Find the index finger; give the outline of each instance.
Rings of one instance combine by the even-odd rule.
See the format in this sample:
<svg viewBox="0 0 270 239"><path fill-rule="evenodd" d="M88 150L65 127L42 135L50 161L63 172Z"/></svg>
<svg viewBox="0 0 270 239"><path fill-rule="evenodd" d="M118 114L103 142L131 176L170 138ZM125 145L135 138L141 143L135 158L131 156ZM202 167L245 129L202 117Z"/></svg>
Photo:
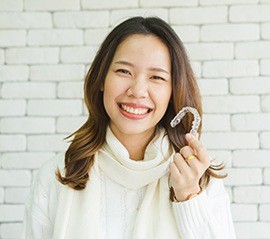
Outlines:
<svg viewBox="0 0 270 239"><path fill-rule="evenodd" d="M204 162L208 162L209 160L209 158L208 153L206 149L200 142L197 138L192 135L193 134L188 133L187 135L186 133L186 138L189 146L195 151L199 160Z"/></svg>

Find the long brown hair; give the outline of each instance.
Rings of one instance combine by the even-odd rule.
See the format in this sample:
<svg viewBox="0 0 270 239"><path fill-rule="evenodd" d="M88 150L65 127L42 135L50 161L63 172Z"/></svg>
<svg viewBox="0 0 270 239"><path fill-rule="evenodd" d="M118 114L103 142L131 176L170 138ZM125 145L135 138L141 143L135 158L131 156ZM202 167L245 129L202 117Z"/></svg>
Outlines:
<svg viewBox="0 0 270 239"><path fill-rule="evenodd" d="M182 107L189 106L196 108L202 116L202 109L201 98L197 82L184 47L182 42L172 28L164 21L156 17L150 17L146 18L140 17L133 17L121 23L112 30L101 45L86 76L84 86L84 98L89 114L87 121L75 132L66 138L72 138L71 143L65 154L65 175L61 175L59 169L56 173L58 180L63 184L65 184L76 190L80 190L84 189L89 179L89 172L94 162L94 155L102 146L105 140L106 130L108 124L110 120L105 110L103 103L103 93L101 90L104 84L105 78L116 50L120 43L124 41L126 38L135 34L150 35L156 36L166 44L170 52L172 75L172 94L171 99L165 114L158 124L164 127L173 146L176 151L187 144L184 136L191 128L193 119L193 115L187 115L176 128L171 128L170 121ZM214 172L222 168L219 166L210 166L202 177L201 184L207 185L211 175L215 177L222 177ZM198 133L201 134L201 125Z"/></svg>

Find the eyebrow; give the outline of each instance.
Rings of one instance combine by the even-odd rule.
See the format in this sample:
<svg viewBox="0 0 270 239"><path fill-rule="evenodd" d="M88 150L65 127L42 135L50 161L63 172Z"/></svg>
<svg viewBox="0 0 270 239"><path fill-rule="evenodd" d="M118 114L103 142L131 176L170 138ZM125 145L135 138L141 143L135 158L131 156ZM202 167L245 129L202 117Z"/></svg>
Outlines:
<svg viewBox="0 0 270 239"><path fill-rule="evenodd" d="M162 68L158 67L152 67L150 68L149 69L149 70L154 71L164 72L165 73L170 75L170 73L166 70ZM120 60L120 61L115 62L115 64L120 64L129 66L133 67L135 66L131 63L127 61Z"/></svg>

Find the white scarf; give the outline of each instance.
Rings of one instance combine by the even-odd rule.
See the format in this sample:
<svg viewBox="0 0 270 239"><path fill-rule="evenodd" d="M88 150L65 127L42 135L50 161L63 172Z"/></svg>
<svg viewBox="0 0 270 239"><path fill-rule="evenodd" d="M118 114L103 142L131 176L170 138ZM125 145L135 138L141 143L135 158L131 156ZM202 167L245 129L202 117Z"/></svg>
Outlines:
<svg viewBox="0 0 270 239"><path fill-rule="evenodd" d="M58 203L58 208L55 221L53 239L72 239L76 238L85 239L101 239L100 210L100 169L104 171L107 176L118 183L128 188L137 189L146 186L146 191L141 205L134 223L133 239L162 239L166 238L175 239L180 239L172 209L172 204L169 199L168 174L168 167L171 161L174 152L170 144L164 129L160 129L148 146L145 153L145 157L143 161L135 161L130 159L127 151L121 143L117 139L108 126L105 145L102 148L95 156L95 162L90 173L90 179L85 189L81 191L77 191L65 186L61 187Z"/></svg>

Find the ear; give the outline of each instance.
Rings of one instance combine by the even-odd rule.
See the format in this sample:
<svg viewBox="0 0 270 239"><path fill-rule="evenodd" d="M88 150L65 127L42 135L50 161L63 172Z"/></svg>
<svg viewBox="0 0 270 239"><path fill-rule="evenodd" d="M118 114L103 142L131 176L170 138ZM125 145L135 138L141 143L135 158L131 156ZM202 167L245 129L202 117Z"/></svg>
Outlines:
<svg viewBox="0 0 270 239"><path fill-rule="evenodd" d="M105 91L104 90L104 86L102 85L100 89L101 92Z"/></svg>

